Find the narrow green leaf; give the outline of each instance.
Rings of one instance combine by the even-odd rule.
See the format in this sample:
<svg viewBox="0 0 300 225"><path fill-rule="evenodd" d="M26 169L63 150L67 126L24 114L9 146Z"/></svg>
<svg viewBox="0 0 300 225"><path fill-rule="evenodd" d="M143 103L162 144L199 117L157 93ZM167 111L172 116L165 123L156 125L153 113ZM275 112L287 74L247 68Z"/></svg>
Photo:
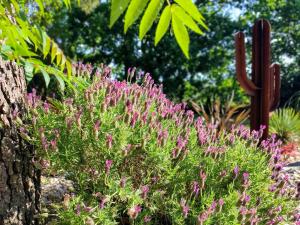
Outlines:
<svg viewBox="0 0 300 225"><path fill-rule="evenodd" d="M62 57L60 65L60 69L63 71L65 67L66 59L65 55L62 54Z"/></svg>
<svg viewBox="0 0 300 225"><path fill-rule="evenodd" d="M149 1L150 0L131 0L131 1L128 7L125 17L124 28L124 32L126 33L128 29L139 17L145 8Z"/></svg>
<svg viewBox="0 0 300 225"><path fill-rule="evenodd" d="M45 31L41 31L42 39L42 50L44 58L45 58L46 54L45 50L46 50L47 35Z"/></svg>
<svg viewBox="0 0 300 225"><path fill-rule="evenodd" d="M55 77L59 83L61 90L64 91L65 87L65 83L63 79L58 75L55 76Z"/></svg>
<svg viewBox="0 0 300 225"><path fill-rule="evenodd" d="M46 44L44 50L44 58L48 55L50 51L51 41L50 37L48 35L46 39Z"/></svg>
<svg viewBox="0 0 300 225"><path fill-rule="evenodd" d="M155 39L155 45L157 45L162 38L164 36L168 29L170 24L171 18L171 6L167 5L169 6L166 6L162 13L156 30Z"/></svg>
<svg viewBox="0 0 300 225"><path fill-rule="evenodd" d="M53 42L52 41L51 55L51 62L53 62L53 60L54 60L57 53L57 47L55 43Z"/></svg>
<svg viewBox="0 0 300 225"><path fill-rule="evenodd" d="M69 78L72 74L72 65L70 61L68 60L67 59L66 64L67 72Z"/></svg>
<svg viewBox="0 0 300 225"><path fill-rule="evenodd" d="M193 18L189 15L180 7L176 4L173 4L172 7L172 12L188 27L195 32L199 34L204 34L200 29L196 23L194 22Z"/></svg>
<svg viewBox="0 0 300 225"><path fill-rule="evenodd" d="M186 28L183 23L176 15L172 14L172 26L174 33L176 39L180 47L187 58L189 59L189 45L190 41L188 32Z"/></svg>
<svg viewBox="0 0 300 225"><path fill-rule="evenodd" d="M117 20L122 14L126 9L130 1L131 0L112 0L111 6L110 21L110 28L112 27Z"/></svg>
<svg viewBox="0 0 300 225"><path fill-rule="evenodd" d="M33 76L33 69L34 69L32 64L28 62L25 62L24 70L25 72L25 77L28 83L29 82L32 80Z"/></svg>
<svg viewBox="0 0 300 225"><path fill-rule="evenodd" d="M192 1L193 0L175 0L175 2L181 6L191 17L199 23L206 29L208 30L208 28L203 21L204 19L204 18L196 6Z"/></svg>
<svg viewBox="0 0 300 225"><path fill-rule="evenodd" d="M151 0L142 18L141 23L139 29L139 37L141 40L152 26L159 12L163 5L164 1L160 0Z"/></svg>
<svg viewBox="0 0 300 225"><path fill-rule="evenodd" d="M40 68L40 70L43 76L46 86L47 88L49 85L50 81L50 77L48 73L42 68Z"/></svg>
<svg viewBox="0 0 300 225"><path fill-rule="evenodd" d="M62 52L58 51L56 55L56 64L59 66L61 64L62 56Z"/></svg>
<svg viewBox="0 0 300 225"><path fill-rule="evenodd" d="M70 1L68 0L63 0L64 3L67 8L71 7L70 6Z"/></svg>
<svg viewBox="0 0 300 225"><path fill-rule="evenodd" d="M43 1L41 0L35 0L35 1L37 4L41 12L41 16L42 15L44 14L44 10Z"/></svg>

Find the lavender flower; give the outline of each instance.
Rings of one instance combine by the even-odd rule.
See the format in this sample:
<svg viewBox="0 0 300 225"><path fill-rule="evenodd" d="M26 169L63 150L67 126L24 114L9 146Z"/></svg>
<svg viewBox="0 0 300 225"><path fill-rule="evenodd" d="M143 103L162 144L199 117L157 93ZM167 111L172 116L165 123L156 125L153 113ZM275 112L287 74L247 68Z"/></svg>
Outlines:
<svg viewBox="0 0 300 225"><path fill-rule="evenodd" d="M207 177L206 173L202 170L201 169L199 176L200 174L201 182L202 182L201 185L201 189L203 189L205 184L205 182L207 178Z"/></svg>
<svg viewBox="0 0 300 225"><path fill-rule="evenodd" d="M147 198L147 195L149 191L150 190L148 185L145 185L141 187L141 193L142 191L141 195L143 199Z"/></svg>
<svg viewBox="0 0 300 225"><path fill-rule="evenodd" d="M100 120L96 120L96 121L93 128L94 130L95 139L98 139L99 130L100 126Z"/></svg>
<svg viewBox="0 0 300 225"><path fill-rule="evenodd" d="M100 202L99 204L99 208L102 209L106 206L104 205L110 200L106 197L103 197Z"/></svg>
<svg viewBox="0 0 300 225"><path fill-rule="evenodd" d="M193 187L192 185L193 189L192 187L193 190L193 194L194 193L196 197L198 196L200 189L199 183L197 181L193 181Z"/></svg>
<svg viewBox="0 0 300 225"><path fill-rule="evenodd" d="M106 160L105 165L105 173L108 174L109 174L111 166L112 166L113 161L111 160Z"/></svg>
<svg viewBox="0 0 300 225"><path fill-rule="evenodd" d="M106 142L108 149L111 149L112 147L113 138L112 135L108 134L106 137Z"/></svg>
<svg viewBox="0 0 300 225"><path fill-rule="evenodd" d="M182 209L182 211L184 218L187 218L190 208L189 207L187 204L185 199L181 199L180 205Z"/></svg>
<svg viewBox="0 0 300 225"><path fill-rule="evenodd" d="M131 219L136 219L138 215L141 211L142 210L141 206L137 205L134 206L128 210L128 214Z"/></svg>
<svg viewBox="0 0 300 225"><path fill-rule="evenodd" d="M209 215L208 214L206 211L202 212L198 217L198 221L199 225L203 225L203 223L207 220Z"/></svg>
<svg viewBox="0 0 300 225"><path fill-rule="evenodd" d="M235 167L233 170L234 175L234 179L236 179L238 176L239 172L239 168L240 167L236 166Z"/></svg>
<svg viewBox="0 0 300 225"><path fill-rule="evenodd" d="M224 204L224 201L221 197L218 202L219 206L219 212L222 211L222 208Z"/></svg>

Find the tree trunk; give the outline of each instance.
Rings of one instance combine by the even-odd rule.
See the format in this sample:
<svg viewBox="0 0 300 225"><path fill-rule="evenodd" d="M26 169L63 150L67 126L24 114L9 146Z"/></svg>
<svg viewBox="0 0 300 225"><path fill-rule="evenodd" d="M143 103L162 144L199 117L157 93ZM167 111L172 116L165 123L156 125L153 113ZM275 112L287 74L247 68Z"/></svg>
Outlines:
<svg viewBox="0 0 300 225"><path fill-rule="evenodd" d="M26 86L23 69L18 67L15 63L5 61L0 58L0 225L4 224L15 225L22 225L38 224L36 216L39 208L40 184L40 172L33 166L34 158L34 148L20 137L20 128L16 124L16 114L22 121L26 112L25 95L26 97Z"/></svg>

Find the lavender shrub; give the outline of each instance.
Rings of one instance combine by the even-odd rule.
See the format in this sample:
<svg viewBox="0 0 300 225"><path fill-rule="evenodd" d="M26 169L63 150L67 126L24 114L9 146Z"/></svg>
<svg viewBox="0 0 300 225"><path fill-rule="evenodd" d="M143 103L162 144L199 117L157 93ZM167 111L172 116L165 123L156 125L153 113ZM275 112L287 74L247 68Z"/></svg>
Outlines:
<svg viewBox="0 0 300 225"><path fill-rule="evenodd" d="M279 144L274 137L257 146L261 131L250 133L248 129L242 126L233 128L229 133L218 133L214 125L204 123L200 117L195 119L192 111L186 109L186 104L174 104L163 94L161 86L155 85L149 74L134 76L134 71L129 71L128 81L117 81L109 77L110 71L106 68L90 77L91 68L80 64L80 72L77 65L76 69L82 74L77 76L79 84L76 91L70 89L62 103L53 99L42 102L33 91L28 97L33 125L22 129L22 135L28 139L28 131L33 137L29 140L37 146L40 158L36 160L36 166L42 167L45 173L54 174L61 173L66 174L77 183L77 191L73 196L65 196L64 204L58 210L59 219L58 224L225 224L284 224L296 218L292 213L294 205L286 189L287 177L280 176L279 172L283 166L281 158Z"/></svg>

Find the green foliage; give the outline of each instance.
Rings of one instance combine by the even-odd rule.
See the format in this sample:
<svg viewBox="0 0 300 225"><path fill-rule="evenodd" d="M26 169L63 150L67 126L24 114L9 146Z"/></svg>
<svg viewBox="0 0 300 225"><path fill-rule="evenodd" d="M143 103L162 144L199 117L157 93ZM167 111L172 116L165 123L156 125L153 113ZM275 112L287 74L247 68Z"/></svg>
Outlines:
<svg viewBox="0 0 300 225"><path fill-rule="evenodd" d="M167 6L163 11L161 17L157 26L156 32L155 35L155 45L157 45L162 38L164 36L168 29L170 24L172 15L171 14L171 6Z"/></svg>
<svg viewBox="0 0 300 225"><path fill-rule="evenodd" d="M198 34L203 34L198 25L208 30L208 28L204 22L204 18L191 0L175 0L175 3L171 4L169 0L148 0L143 1L137 0L112 0L110 22L110 26L112 27L116 21L127 8L124 23L124 31L127 32L128 28L132 26L139 17L145 11L140 24L139 34L139 38L143 39L146 34L150 29L163 6L166 5L160 18L158 24L156 31L155 45L157 45L168 29L172 17L172 28L176 39L180 47L187 58L189 58L189 35L186 28L186 26Z"/></svg>
<svg viewBox="0 0 300 225"><path fill-rule="evenodd" d="M68 74L71 75L71 63L63 53L56 43L51 39L43 29L35 25L31 25L26 16L28 9L25 5L14 1L2 1L0 5L0 24L1 30L0 34L1 46L0 55L6 59L15 60L25 66L25 74L28 82L32 79L34 74L41 73L45 81L46 87L49 85L50 75L54 75L60 81L64 75L62 71L66 69ZM44 12L43 1L35 1L42 15ZM67 6L71 3L68 1L64 1Z"/></svg>
<svg viewBox="0 0 300 225"><path fill-rule="evenodd" d="M300 113L291 108L283 108L277 110L273 113L272 114L270 120L270 132L275 133L278 137L280 139L285 143L299 141L300 139Z"/></svg>
<svg viewBox="0 0 300 225"><path fill-rule="evenodd" d="M76 182L77 189L74 196L66 196L64 206L59 207L59 224L116 224L127 221L136 224L143 224L147 221L152 224L192 224L204 222L208 224L241 224L257 219L264 225L272 219L288 222L293 205L292 201L280 191L285 185L281 177L271 178L272 169L280 165L281 160L275 162L273 156L257 146L258 134L241 127L236 128L227 133L217 133L214 127L203 123L201 117L195 121L192 111L186 111L184 104L174 104L165 97L160 87L154 85L148 73L143 77L134 77L134 71L129 71L128 81L135 80L135 83L121 82L108 78L109 69L103 68L102 72L96 71L92 79L80 66L79 70L85 76L77 76L81 81L76 92L70 90L62 102L51 99L43 103L33 93L28 95L28 102L31 107L33 126L28 128L32 136L31 141L36 147L41 159L36 161L36 166L44 168L52 174L61 173L66 174ZM264 146L273 154L278 154L278 147L274 140ZM26 128L20 130L26 133Z"/></svg>
<svg viewBox="0 0 300 225"><path fill-rule="evenodd" d="M163 1L159 0L152 0L149 4L142 18L140 26L139 37L141 39L143 39L145 35L149 30L152 26L160 10L163 5ZM168 30L168 26L166 26L167 28ZM166 9L168 8L167 6Z"/></svg>

